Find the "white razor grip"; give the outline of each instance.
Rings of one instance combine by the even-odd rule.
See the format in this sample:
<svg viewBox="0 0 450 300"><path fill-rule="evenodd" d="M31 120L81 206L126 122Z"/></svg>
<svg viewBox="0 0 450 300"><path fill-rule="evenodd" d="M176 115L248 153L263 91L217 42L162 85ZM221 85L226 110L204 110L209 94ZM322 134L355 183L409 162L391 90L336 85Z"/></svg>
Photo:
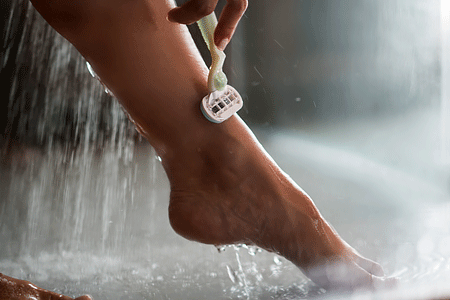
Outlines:
<svg viewBox="0 0 450 300"><path fill-rule="evenodd" d="M235 113L241 109L243 105L243 101L241 97L237 91L231 86L227 85L224 90L220 91L215 91L204 97L201 103L201 109L206 118L212 122L216 123L220 123L224 121L230 117Z"/></svg>

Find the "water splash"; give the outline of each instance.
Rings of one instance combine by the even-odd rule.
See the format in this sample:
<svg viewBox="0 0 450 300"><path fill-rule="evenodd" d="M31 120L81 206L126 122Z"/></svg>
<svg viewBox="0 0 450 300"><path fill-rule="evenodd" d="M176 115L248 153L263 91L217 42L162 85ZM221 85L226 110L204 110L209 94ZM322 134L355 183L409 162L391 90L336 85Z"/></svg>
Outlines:
<svg viewBox="0 0 450 300"><path fill-rule="evenodd" d="M219 254L220 253L221 253L225 251L227 247L226 245L223 245L219 246L215 246Z"/></svg>
<svg viewBox="0 0 450 300"><path fill-rule="evenodd" d="M229 265L226 265L227 273L229 277L232 282L232 283L236 283L237 282L237 278L236 273Z"/></svg>
<svg viewBox="0 0 450 300"><path fill-rule="evenodd" d="M136 203L142 208L142 217L151 225L156 197L153 189L151 199L145 199L139 189L141 179L137 176L148 168L152 177L147 179L151 186L156 188L159 174L155 169L159 163L151 154L153 150L140 138L118 102L112 101L111 96L104 93L105 87L91 76L99 79L92 68L71 44L55 32L30 5L29 1L12 1L5 33L4 47L1 57L1 75L10 77L11 84L6 99L9 99L6 132L1 136L2 180L1 191L4 196L0 208L0 227L4 232L0 249L2 256L32 255L45 251L51 252L91 250L106 253L110 251L128 255L132 253L126 246L138 242L129 224L136 223ZM138 152L141 165L134 164Z"/></svg>
<svg viewBox="0 0 450 300"><path fill-rule="evenodd" d="M238 251L237 250L235 254L236 256L236 260L238 264L238 268L239 272L238 271L237 276L239 279L239 285L244 287L245 294L249 300L250 296L250 291L249 284L247 280L246 275L243 268Z"/></svg>
<svg viewBox="0 0 450 300"><path fill-rule="evenodd" d="M89 62L86 62L86 65L89 72L92 77L96 79L101 83L106 94L111 95L109 96L115 97L111 90L105 85L101 79L96 73L93 69Z"/></svg>
<svg viewBox="0 0 450 300"><path fill-rule="evenodd" d="M253 245L239 244L234 244L232 245L217 245L215 246L219 253L225 252L224 251L228 248L232 248L236 251L238 251L241 249L246 249L248 254L252 256L254 256L257 254L262 252L262 249L258 247Z"/></svg>

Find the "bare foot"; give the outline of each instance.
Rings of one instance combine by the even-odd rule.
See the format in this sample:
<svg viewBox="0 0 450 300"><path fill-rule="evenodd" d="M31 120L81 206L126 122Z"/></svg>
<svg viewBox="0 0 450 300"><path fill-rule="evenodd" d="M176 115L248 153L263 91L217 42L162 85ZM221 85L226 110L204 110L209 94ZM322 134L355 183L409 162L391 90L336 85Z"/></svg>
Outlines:
<svg viewBox="0 0 450 300"><path fill-rule="evenodd" d="M180 153L173 153L167 160L163 158L163 162L171 182L171 195L169 213L172 226L177 233L188 239L208 244L219 245L241 243L258 246L264 249L280 254L295 264L313 281L323 287L345 289L367 288L371 289L393 285L395 281L383 279L384 273L380 265L363 257L339 237L335 230L323 219L313 202L275 163L261 147L246 126L237 117L220 126L210 126L203 142L180 149Z"/></svg>
<svg viewBox="0 0 450 300"><path fill-rule="evenodd" d="M64 296L35 286L27 281L15 279L7 276L0 273L0 300L23 300L27 299L44 300L54 300L58 299L63 300L73 300L75 299L68 297ZM85 295L77 298L74 300L92 300L90 296Z"/></svg>

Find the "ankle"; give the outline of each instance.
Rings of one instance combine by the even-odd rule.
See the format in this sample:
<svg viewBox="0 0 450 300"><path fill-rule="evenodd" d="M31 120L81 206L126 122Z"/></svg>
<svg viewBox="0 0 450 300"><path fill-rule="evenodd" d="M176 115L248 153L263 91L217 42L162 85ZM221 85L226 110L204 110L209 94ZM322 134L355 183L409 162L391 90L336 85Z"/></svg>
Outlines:
<svg viewBox="0 0 450 300"><path fill-rule="evenodd" d="M230 168L237 169L248 160L248 147L233 127L228 124L213 124L209 122L201 126L196 128L175 143L172 143L175 147L165 143L165 148L160 153L164 167L172 184L183 184L188 179L203 177L206 173L208 176L221 177L222 173Z"/></svg>

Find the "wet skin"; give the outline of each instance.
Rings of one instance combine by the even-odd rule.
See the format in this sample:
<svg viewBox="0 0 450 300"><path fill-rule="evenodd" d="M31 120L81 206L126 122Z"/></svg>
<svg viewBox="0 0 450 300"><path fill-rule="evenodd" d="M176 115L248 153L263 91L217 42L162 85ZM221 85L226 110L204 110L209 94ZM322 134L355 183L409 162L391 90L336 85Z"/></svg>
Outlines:
<svg viewBox="0 0 450 300"><path fill-rule="evenodd" d="M91 296L82 296L75 299L57 294L35 286L31 283L27 281L15 279L7 276L0 273L0 300L23 300L27 299L46 300L92 300Z"/></svg>
<svg viewBox="0 0 450 300"><path fill-rule="evenodd" d="M33 4L50 25L71 42L89 62L102 80L116 96L126 110L140 132L151 144L160 156L171 186L169 213L171 225L176 232L187 239L207 244L220 245L238 243L251 244L282 255L299 267L308 277L323 287L351 290L359 288L375 289L393 285L396 281L384 278L383 270L378 264L363 257L347 244L323 218L308 195L282 171L265 151L250 130L237 115L220 124L214 124L204 119L199 107L201 99L207 94L207 77L208 71L193 42L186 27L167 20L168 12L175 6L170 0L127 0L55 1L33 0Z"/></svg>

